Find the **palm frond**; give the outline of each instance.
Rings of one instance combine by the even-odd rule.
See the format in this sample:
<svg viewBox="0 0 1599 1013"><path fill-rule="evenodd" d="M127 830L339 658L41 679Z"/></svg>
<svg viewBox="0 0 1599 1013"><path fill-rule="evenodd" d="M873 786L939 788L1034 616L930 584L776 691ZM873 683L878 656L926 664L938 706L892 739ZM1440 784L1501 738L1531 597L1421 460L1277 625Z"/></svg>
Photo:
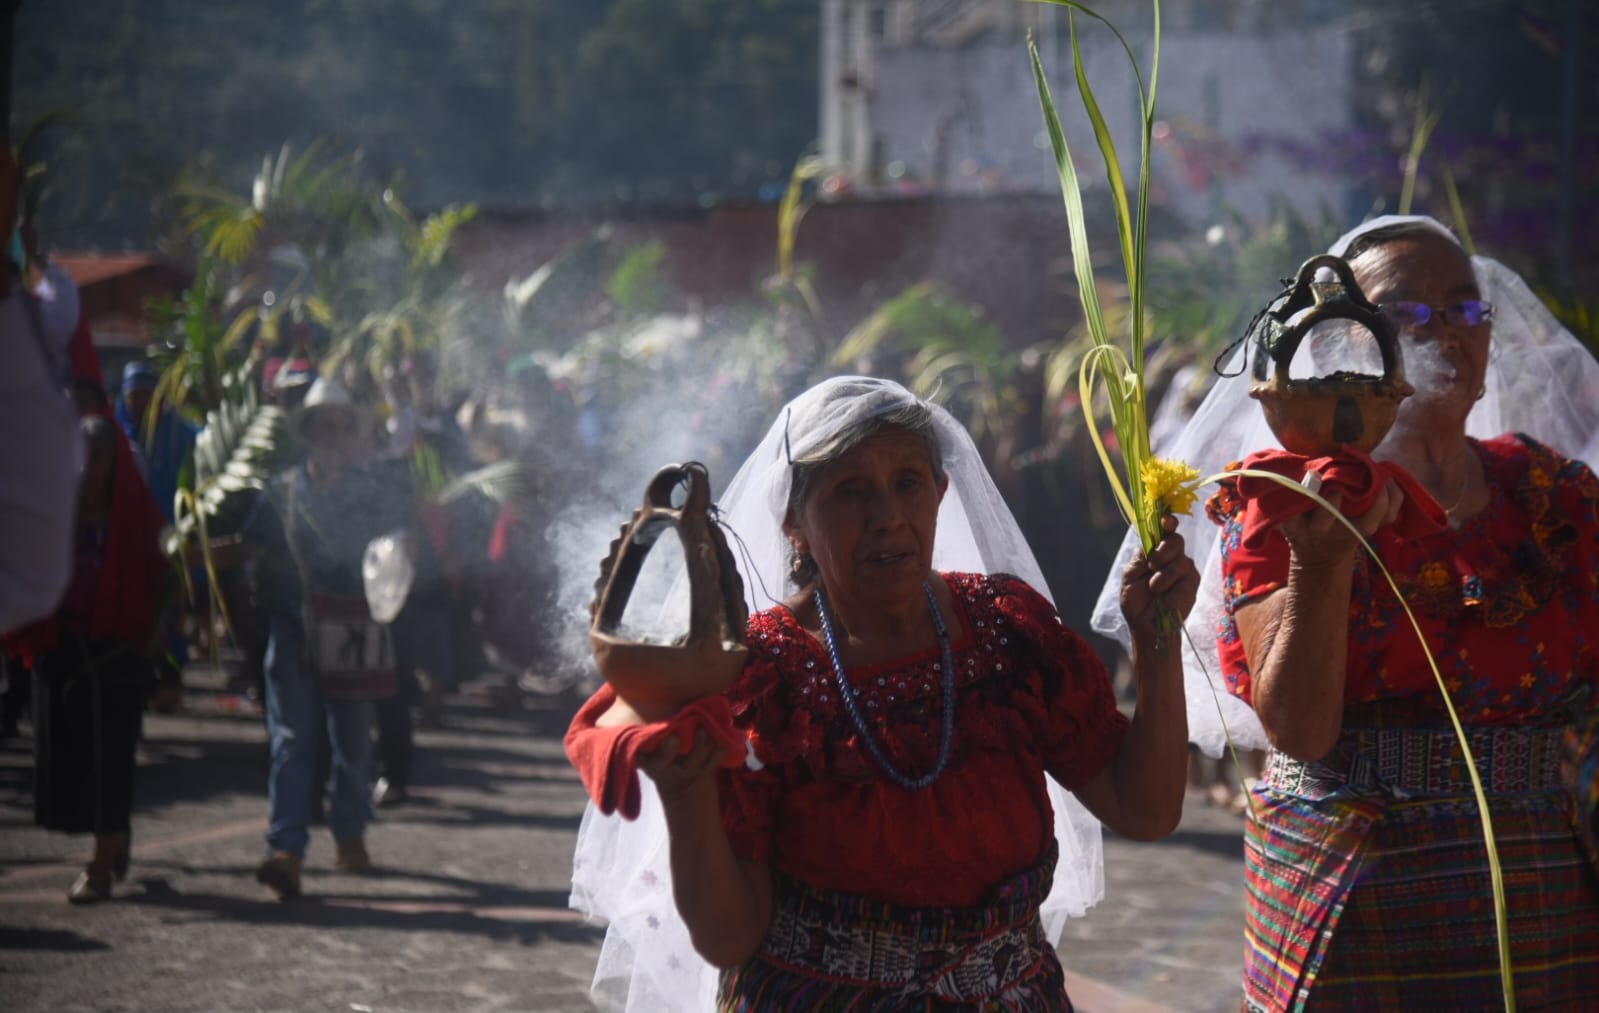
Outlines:
<svg viewBox="0 0 1599 1013"><path fill-rule="evenodd" d="M439 266L447 254L458 230L477 215L477 207L474 203L461 206L451 206L427 218L422 222L412 255L411 266L413 270L425 270Z"/></svg>
<svg viewBox="0 0 1599 1013"><path fill-rule="evenodd" d="M433 498L438 502L446 503L471 495L479 495L499 504L526 503L530 496L531 488L525 469L520 462L507 460L492 463L456 477L443 486Z"/></svg>
<svg viewBox="0 0 1599 1013"><path fill-rule="evenodd" d="M782 284L789 284L794 278L794 250L796 245L799 227L814 201L805 198L805 184L825 174L826 166L819 156L806 154L797 160L779 204L778 215L778 248L777 281Z"/></svg>

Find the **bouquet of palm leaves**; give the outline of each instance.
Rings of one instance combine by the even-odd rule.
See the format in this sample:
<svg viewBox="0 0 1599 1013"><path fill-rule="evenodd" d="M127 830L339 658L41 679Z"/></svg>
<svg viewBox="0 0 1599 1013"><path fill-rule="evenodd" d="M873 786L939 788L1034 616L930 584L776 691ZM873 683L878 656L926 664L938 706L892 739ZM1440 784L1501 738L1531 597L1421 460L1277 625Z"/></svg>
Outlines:
<svg viewBox="0 0 1599 1013"><path fill-rule="evenodd" d="M1067 212L1075 274L1091 346L1079 369L1079 399L1089 417L1089 431L1123 516L1135 528L1146 551L1152 549L1161 537L1160 520L1164 512L1186 512L1194 502L1199 474L1184 464L1154 458L1150 445L1145 377L1145 268L1148 233L1149 166L1159 60L1160 8L1155 2L1153 69L1147 88L1134 53L1116 26L1091 9L1070 0L1038 0L1068 8L1075 79L1105 165L1126 279L1129 339L1125 349L1111 336L1096 287L1080 184L1036 45L1029 39L1029 52ZM1139 90L1141 156L1135 206L1130 197L1113 136L1090 86L1083 64L1075 20L1077 12L1101 22L1114 34L1132 66ZM1118 469L1092 417L1093 394L1103 381L1123 467Z"/></svg>

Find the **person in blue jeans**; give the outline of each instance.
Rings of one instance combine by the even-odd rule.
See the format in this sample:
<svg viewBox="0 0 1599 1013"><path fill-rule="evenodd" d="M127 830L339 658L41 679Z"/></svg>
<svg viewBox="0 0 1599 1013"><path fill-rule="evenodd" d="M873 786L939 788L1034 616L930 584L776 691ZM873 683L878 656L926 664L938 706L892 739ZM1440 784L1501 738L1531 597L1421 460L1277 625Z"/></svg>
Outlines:
<svg viewBox="0 0 1599 1013"><path fill-rule="evenodd" d="M361 566L366 544L380 535L414 526L414 501L407 472L371 461L371 419L333 379L323 377L314 383L295 421L306 450L303 462L276 478L248 521L244 536L258 562L258 577L268 630L264 667L265 700L270 746L268 855L256 870L256 879L285 901L299 895L309 830L318 741L324 724L332 748L327 819L337 847L336 869L361 874L373 868L365 843L365 827L371 816L371 755L376 701L394 691L394 662L387 635L366 613ZM353 638L362 638L361 650L350 650Z"/></svg>

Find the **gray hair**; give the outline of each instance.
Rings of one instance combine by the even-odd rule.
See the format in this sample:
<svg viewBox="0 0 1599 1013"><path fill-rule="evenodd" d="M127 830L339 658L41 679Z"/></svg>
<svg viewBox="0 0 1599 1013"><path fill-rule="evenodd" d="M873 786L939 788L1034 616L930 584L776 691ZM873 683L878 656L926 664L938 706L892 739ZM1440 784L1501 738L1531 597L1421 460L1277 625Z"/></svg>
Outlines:
<svg viewBox="0 0 1599 1013"><path fill-rule="evenodd" d="M1451 238L1464 256L1468 255L1459 240L1440 225L1417 220L1405 220L1375 228L1357 235L1349 241L1342 254L1343 260L1351 262L1366 252L1389 243L1404 240L1438 239Z"/></svg>
<svg viewBox="0 0 1599 1013"><path fill-rule="evenodd" d="M917 435L925 445L934 479L941 483L947 478L932 411L923 402L915 401L904 404L845 429L802 459L791 462L791 484L787 504L788 512L798 513L814 485L815 480L825 468L870 438L885 432L900 431ZM809 555L802 556L790 550L789 571L795 585L804 589L820 577L818 566Z"/></svg>

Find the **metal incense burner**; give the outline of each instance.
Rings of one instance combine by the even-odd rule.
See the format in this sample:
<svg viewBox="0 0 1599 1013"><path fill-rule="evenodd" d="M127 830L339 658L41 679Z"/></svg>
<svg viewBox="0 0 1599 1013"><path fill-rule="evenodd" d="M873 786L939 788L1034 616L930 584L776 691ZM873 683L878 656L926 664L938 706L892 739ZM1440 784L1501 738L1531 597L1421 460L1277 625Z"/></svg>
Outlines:
<svg viewBox="0 0 1599 1013"><path fill-rule="evenodd" d="M1286 450L1310 457L1334 455L1345 445L1369 453L1393 426L1400 402L1415 391L1405 379L1397 332L1392 322L1360 291L1346 260L1322 254L1304 262L1294 283L1258 316L1246 339L1254 350L1250 395L1260 402L1268 424ZM1334 320L1348 320L1368 330L1375 340L1384 366L1382 376L1342 370L1321 377L1292 379L1289 368L1299 347L1315 326ZM1331 272L1333 280L1316 280L1323 268Z"/></svg>
<svg viewBox="0 0 1599 1013"><path fill-rule="evenodd" d="M622 528L602 565L591 610L590 649L601 674L630 711L600 724L665 721L696 699L727 689L740 673L748 653L744 640L747 615L742 582L726 540L710 515L709 478L704 465L693 462L662 467L647 486L643 505ZM647 554L667 527L675 529L683 549L692 598L688 636L669 644L626 639L617 630ZM681 506L673 506L673 493L680 489L687 490Z"/></svg>

